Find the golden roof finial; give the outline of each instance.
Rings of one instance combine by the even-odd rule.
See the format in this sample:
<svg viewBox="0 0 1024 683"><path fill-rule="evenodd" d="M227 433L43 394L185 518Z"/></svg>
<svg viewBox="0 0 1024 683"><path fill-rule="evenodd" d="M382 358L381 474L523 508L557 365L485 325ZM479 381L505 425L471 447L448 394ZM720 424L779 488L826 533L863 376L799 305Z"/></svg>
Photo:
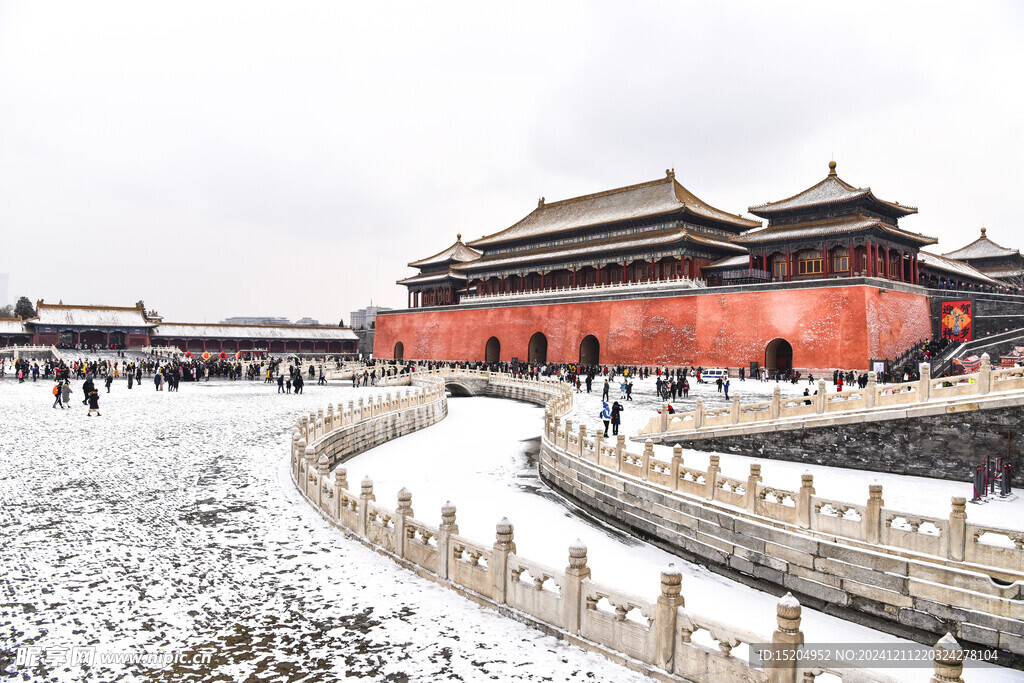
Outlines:
<svg viewBox="0 0 1024 683"><path fill-rule="evenodd" d="M836 170L837 165L835 161L834 160L829 162L829 176L835 176L837 175Z"/></svg>
<svg viewBox="0 0 1024 683"><path fill-rule="evenodd" d="M457 233L457 242L461 242L462 233Z"/></svg>
<svg viewBox="0 0 1024 683"><path fill-rule="evenodd" d="M981 229L981 235L982 237L986 237L986 229L987 228L983 227Z"/></svg>

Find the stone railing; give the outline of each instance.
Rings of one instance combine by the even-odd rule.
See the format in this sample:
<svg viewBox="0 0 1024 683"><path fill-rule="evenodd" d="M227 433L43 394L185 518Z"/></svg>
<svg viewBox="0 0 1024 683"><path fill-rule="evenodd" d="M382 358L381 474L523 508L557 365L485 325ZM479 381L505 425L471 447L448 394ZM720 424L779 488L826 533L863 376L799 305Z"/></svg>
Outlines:
<svg viewBox="0 0 1024 683"><path fill-rule="evenodd" d="M697 399L694 411L669 413L665 403L660 415L654 416L640 432L641 436L659 436L682 434L698 434L702 431L719 430L759 423L766 426L768 422L829 415L835 413L890 408L939 400L988 395L992 392L1024 391L1024 367L992 368L989 357L984 354L979 372L951 377L931 378L929 364L921 364L921 380L892 384L876 384L875 372L869 372L867 386L829 393L824 380L818 380L817 394L782 398L780 388L776 386L771 400L747 404L741 403L739 396L734 396L728 407L705 409L702 399Z"/></svg>
<svg viewBox="0 0 1024 683"><path fill-rule="evenodd" d="M290 462L293 481L304 499L327 520L410 570L489 607L514 610L518 619L586 649L599 652L614 661L664 680L713 681L734 680L795 683L802 671L804 682L826 672L842 680L891 681L886 676L836 663L830 668L799 669L792 657L803 642L800 602L789 593L777 605L777 626L772 634L747 631L685 610L681 574L672 564L661 573L660 595L653 601L592 581L586 546L577 541L569 546L567 567L559 570L517 555L513 524L506 518L497 523L494 543L482 543L459 535L455 505L442 505L440 524L434 526L414 516L411 492L402 488L393 509L377 503L371 479L361 481L358 494L350 488L343 462L374 445L436 422L448 412L443 383L455 373L432 372L412 377L420 391L391 396L304 416L293 429ZM506 375L476 371L458 374L458 379L488 377L498 395L512 395L546 405L547 421L572 409L572 389L560 382L522 380ZM936 645L936 673L947 677L938 680L959 681L962 670L959 647L949 635ZM747 651L772 650L775 660L792 660L791 666L761 667L758 659L741 656ZM583 431L575 439L564 437L582 451L608 449L599 438L589 439Z"/></svg>

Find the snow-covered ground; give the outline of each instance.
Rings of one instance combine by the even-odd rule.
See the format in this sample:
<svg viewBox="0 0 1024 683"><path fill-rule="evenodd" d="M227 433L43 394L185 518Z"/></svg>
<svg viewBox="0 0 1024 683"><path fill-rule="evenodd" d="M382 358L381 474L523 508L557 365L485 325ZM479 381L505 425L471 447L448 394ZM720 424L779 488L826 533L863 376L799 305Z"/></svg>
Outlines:
<svg viewBox="0 0 1024 683"><path fill-rule="evenodd" d="M182 383L180 393L155 392L148 382L130 391L122 379L101 400L102 417L87 417L78 392L69 411L53 410L49 383L22 383L0 381L0 409L6 420L0 451L0 677L22 680L150 680L154 678L329 681L351 675L378 680L549 680L640 681L637 675L471 603L404 570L327 525L294 492L287 473L288 430L296 417L326 405L376 393L376 389L307 385L305 395L277 395L275 386L245 382ZM445 499L456 503L461 534L487 543L494 538L494 523L505 514L515 523L518 552L536 561L563 568L569 544L579 536L588 544L594 580L649 597L657 594L658 572L670 561L683 566L686 606L770 635L776 598L733 583L594 522L543 490L527 455L540 429L540 408L496 399L455 399L444 422L359 456L348 465L350 483L366 474L375 480L377 500L393 507L398 487L410 487L417 518L436 524ZM86 668L59 663L59 648L90 646L102 652L210 652L212 662L159 671L136 664ZM807 610L803 628L814 641L896 642L892 637ZM971 680L1024 680L1022 673L993 668L971 671ZM15 662L18 649L39 646L47 656L30 667ZM926 680L925 670L903 670L908 680Z"/></svg>
<svg viewBox="0 0 1024 683"><path fill-rule="evenodd" d="M800 475L805 472L813 473L816 495L848 503L864 504L868 497L868 485L874 483L882 484L886 507L900 511L938 518L948 518L951 508L951 497L958 496L972 499L972 488L967 471L962 482L815 465L719 452L722 474L746 481L751 463L760 463L763 484L793 491L800 487ZM644 380L635 380L632 392L633 401L620 400L618 382L612 383L611 401L618 400L624 407L620 432L630 439L661 409L661 400L656 397L655 377ZM1013 529L1024 529L1024 496L1018 494L1007 501L992 500L983 504L967 506L968 522ZM743 380L732 378L729 397L738 396L744 404L770 400L776 386L780 387L783 397L802 395L805 388L814 393L817 384ZM574 393L574 409L567 417L575 424L585 423L592 431L603 424L600 420L602 382L594 381L592 393ZM729 405L723 393L719 393L715 384L697 384L691 380L690 397L670 402L678 412L693 411L697 397L703 399L705 409ZM708 466L710 453L684 448L683 461L688 466L703 470ZM655 445L655 452L660 459L670 460L672 447ZM642 444L627 440L628 449L639 454L643 449ZM827 391L835 391L835 386L828 380Z"/></svg>

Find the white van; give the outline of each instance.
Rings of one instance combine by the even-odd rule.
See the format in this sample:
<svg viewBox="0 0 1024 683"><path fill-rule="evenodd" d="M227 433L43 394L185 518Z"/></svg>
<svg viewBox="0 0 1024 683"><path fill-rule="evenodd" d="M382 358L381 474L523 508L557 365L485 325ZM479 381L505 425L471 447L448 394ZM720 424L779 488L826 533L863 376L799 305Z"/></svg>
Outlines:
<svg viewBox="0 0 1024 683"><path fill-rule="evenodd" d="M702 372L700 377L702 382L708 382L712 383L716 382L718 378L726 379L729 377L729 373L727 369L723 368L705 368Z"/></svg>

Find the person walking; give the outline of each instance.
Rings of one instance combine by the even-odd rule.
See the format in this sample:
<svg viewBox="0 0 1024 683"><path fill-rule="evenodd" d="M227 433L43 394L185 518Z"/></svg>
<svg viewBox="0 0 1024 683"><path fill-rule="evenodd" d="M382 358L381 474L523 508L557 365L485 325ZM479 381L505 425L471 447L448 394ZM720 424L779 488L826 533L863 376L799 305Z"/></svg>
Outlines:
<svg viewBox="0 0 1024 683"><path fill-rule="evenodd" d="M603 407L601 412L600 417L604 424L604 438L608 438L608 431L611 418L611 414L608 402L603 402Z"/></svg>
<svg viewBox="0 0 1024 683"><path fill-rule="evenodd" d="M302 394L304 382L303 377L301 372L297 372L293 384L295 394Z"/></svg>
<svg viewBox="0 0 1024 683"><path fill-rule="evenodd" d="M610 386L608 379L605 379L602 394L602 400L605 401L609 400Z"/></svg>
<svg viewBox="0 0 1024 683"><path fill-rule="evenodd" d="M130 391L133 386L134 376L134 372L130 370L126 373L128 388Z"/></svg>
<svg viewBox="0 0 1024 683"><path fill-rule="evenodd" d="M623 408L618 401L612 403L610 414L611 418L612 431L613 435L618 435L621 418L621 413Z"/></svg>
<svg viewBox="0 0 1024 683"><path fill-rule="evenodd" d="M93 412L95 411L97 416L101 416L99 409L99 393L94 388L88 395L88 401L89 409L87 415L91 417Z"/></svg>
<svg viewBox="0 0 1024 683"><path fill-rule="evenodd" d="M626 394L626 401L632 401L631 393L633 386L633 381L628 381L625 386Z"/></svg>
<svg viewBox="0 0 1024 683"><path fill-rule="evenodd" d="M729 401L729 395L730 381L727 377L722 385L724 391L725 399Z"/></svg>
<svg viewBox="0 0 1024 683"><path fill-rule="evenodd" d="M65 378L62 386L61 387L60 395L64 405L70 405L70 400L72 392L69 379Z"/></svg>
<svg viewBox="0 0 1024 683"><path fill-rule="evenodd" d="M52 392L55 398L54 403L51 407L55 408L59 407L63 410L64 409L62 404L61 391L62 385L59 379L56 384L53 388Z"/></svg>
<svg viewBox="0 0 1024 683"><path fill-rule="evenodd" d="M109 375L108 375L105 381L106 393L110 393L110 389L113 382L113 377Z"/></svg>
<svg viewBox="0 0 1024 683"><path fill-rule="evenodd" d="M285 379L283 374L279 374L277 378L277 383L278 393L285 393L285 387L284 385Z"/></svg>
<svg viewBox="0 0 1024 683"><path fill-rule="evenodd" d="M688 398L688 395L690 387L688 379L684 378L682 384L682 390L683 398Z"/></svg>

